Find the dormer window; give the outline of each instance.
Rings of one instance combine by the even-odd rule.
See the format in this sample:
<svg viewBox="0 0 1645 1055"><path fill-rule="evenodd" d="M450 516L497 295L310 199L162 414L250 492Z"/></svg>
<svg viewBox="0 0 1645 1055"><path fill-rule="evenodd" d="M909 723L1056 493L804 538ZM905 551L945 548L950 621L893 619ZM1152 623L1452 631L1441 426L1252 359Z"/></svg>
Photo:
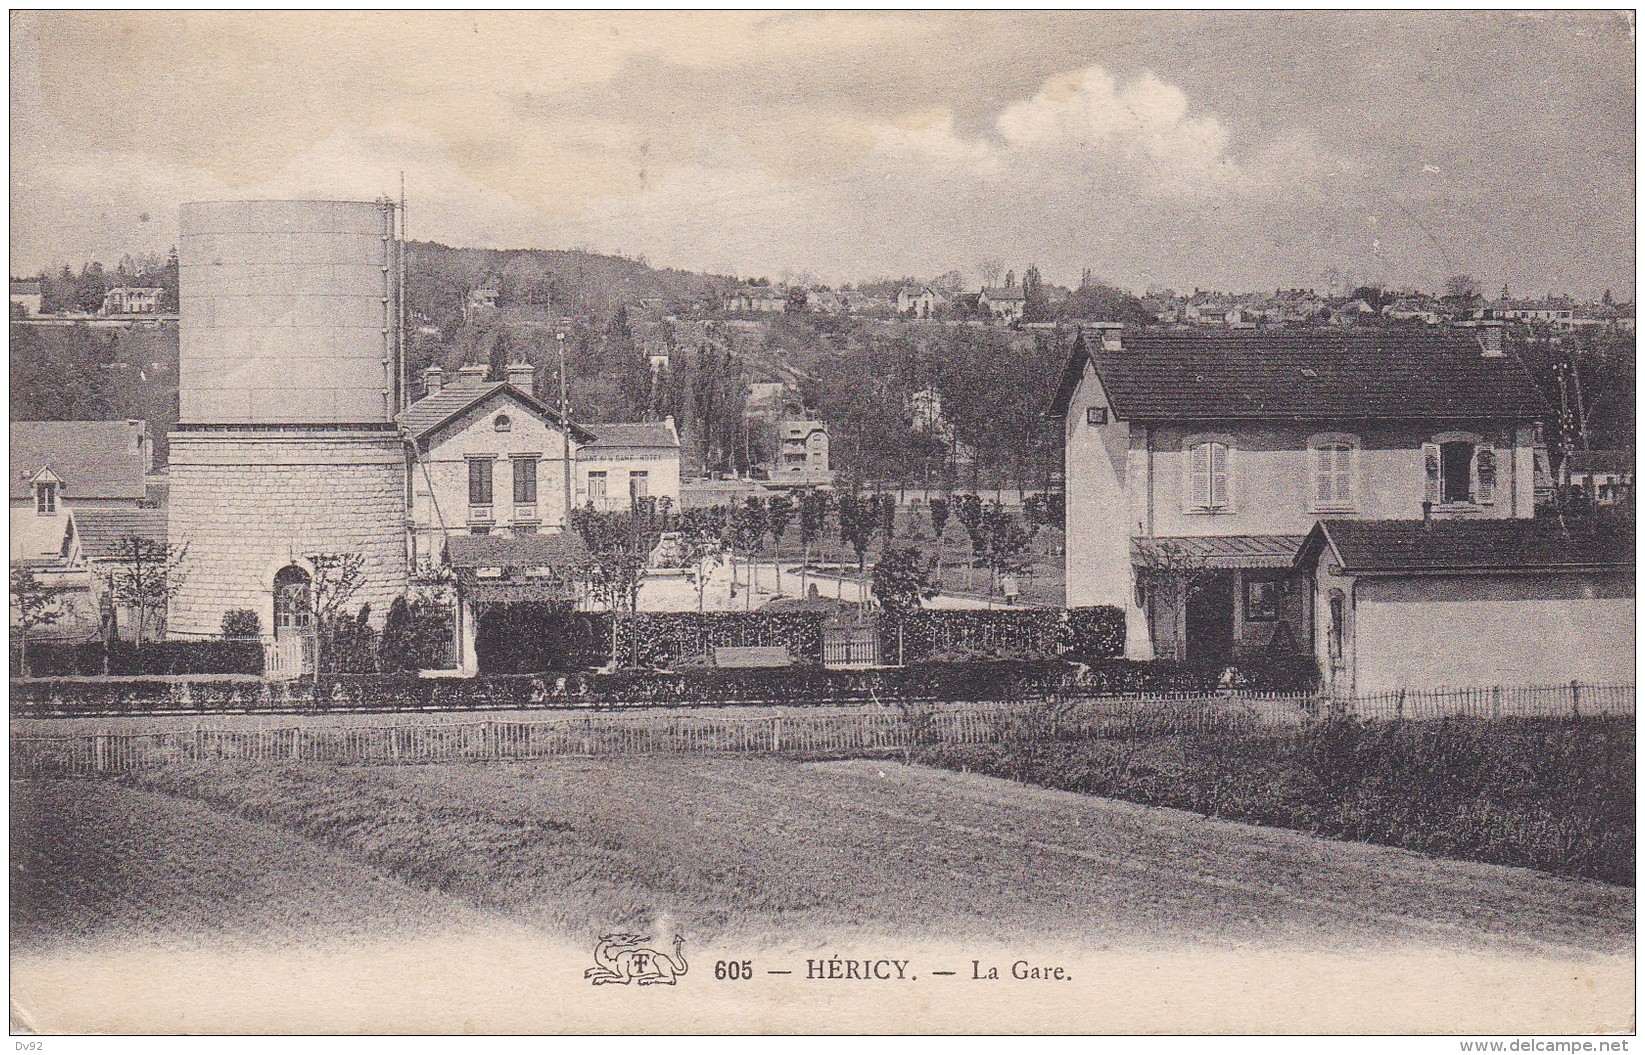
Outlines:
<svg viewBox="0 0 1645 1055"><path fill-rule="evenodd" d="M58 510L58 482L54 480L39 480L35 485L37 514L44 516L55 516Z"/></svg>

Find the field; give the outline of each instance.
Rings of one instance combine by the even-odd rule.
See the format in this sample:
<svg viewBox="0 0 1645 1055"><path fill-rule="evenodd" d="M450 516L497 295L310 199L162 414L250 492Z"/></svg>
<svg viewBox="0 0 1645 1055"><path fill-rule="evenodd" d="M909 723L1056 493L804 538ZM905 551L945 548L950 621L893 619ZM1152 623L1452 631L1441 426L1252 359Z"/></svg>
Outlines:
<svg viewBox="0 0 1645 1055"><path fill-rule="evenodd" d="M209 866L206 877L258 870L277 841L295 837L316 862L341 857L395 881L388 893L438 895L558 934L585 935L609 926L642 926L663 914L707 938L744 941L831 937L853 932L958 938L1053 933L1084 942L1366 942L1520 943L1612 948L1626 938L1630 891L1222 822L891 762L797 763L780 760L635 758L430 766L182 765L130 776L124 783L18 783L12 837L32 874L90 887L20 886L22 935L81 932L76 913L88 902L144 925L173 917L165 884L148 893L153 875L187 873L191 858ZM297 891L300 906L360 879L314 867L316 887ZM84 857L98 852L114 859L87 870ZM211 853L223 841L243 856ZM244 843L236 833L247 821L254 837Z"/></svg>
<svg viewBox="0 0 1645 1055"><path fill-rule="evenodd" d="M993 1029L1030 994L951 979L922 981L919 1002L858 993L854 1019L838 1017L846 992L781 978L733 991L712 977L713 960L730 956L805 971L806 956L910 956L925 968L967 966L971 957L1047 956L1071 965L1083 983L1041 1003L1023 1026L1057 1030L1592 1031L1630 1022L1634 898L1632 889L1267 829L892 761L805 763L771 758L637 757L409 766L194 764L105 779L12 782L13 1021L30 1030L543 1032L548 1030ZM688 936L693 973L675 994L591 992L581 977L596 935L624 929ZM1407 992L1412 975L1426 977L1423 1002L1377 998Z"/></svg>

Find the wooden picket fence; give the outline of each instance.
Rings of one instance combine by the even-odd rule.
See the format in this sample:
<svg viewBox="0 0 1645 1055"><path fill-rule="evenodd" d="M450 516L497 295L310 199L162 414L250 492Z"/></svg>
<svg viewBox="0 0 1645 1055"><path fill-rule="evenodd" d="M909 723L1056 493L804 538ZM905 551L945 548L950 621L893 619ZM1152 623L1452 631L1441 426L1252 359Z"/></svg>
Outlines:
<svg viewBox="0 0 1645 1055"><path fill-rule="evenodd" d="M1358 699L1336 699L1311 695L1251 694L1120 697L1051 696L1013 703L943 704L915 701L829 713L797 708L773 716L745 717L676 713L643 715L599 714L518 721L492 720L465 723L237 729L192 729L12 737L13 776L66 776L115 773L193 761L316 762L351 764L400 764L638 754L780 754L807 757L871 754L938 744L994 743L1009 739L1129 738L1215 731L1287 731L1334 715L1384 720L1468 717L1483 719L1622 716L1634 715L1634 686L1564 686L1394 694Z"/></svg>

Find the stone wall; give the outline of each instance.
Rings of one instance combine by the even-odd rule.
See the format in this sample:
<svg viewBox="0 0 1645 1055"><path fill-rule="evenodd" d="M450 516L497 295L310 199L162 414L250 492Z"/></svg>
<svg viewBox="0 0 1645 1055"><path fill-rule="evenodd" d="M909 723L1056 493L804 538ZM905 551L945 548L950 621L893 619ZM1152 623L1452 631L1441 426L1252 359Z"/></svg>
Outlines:
<svg viewBox="0 0 1645 1055"><path fill-rule="evenodd" d="M379 625L393 599L406 590L406 470L402 441L391 432L269 431L187 431L171 434L169 536L173 543L189 543L185 583L170 612L167 629L174 635L192 637L218 634L224 611L243 607L258 612L265 635L273 630L272 581L277 570L312 553L362 553L366 581L350 603L351 609L369 603Z"/></svg>

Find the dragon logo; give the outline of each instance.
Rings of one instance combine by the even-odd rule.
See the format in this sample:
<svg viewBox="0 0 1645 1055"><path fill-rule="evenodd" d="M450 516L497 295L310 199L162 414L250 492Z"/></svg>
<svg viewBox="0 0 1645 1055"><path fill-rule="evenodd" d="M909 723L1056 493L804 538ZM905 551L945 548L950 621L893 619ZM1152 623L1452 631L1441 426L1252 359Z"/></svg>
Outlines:
<svg viewBox="0 0 1645 1055"><path fill-rule="evenodd" d="M683 951L684 939L677 933L672 940L674 954L662 953L645 945L651 941L650 937L634 934L609 934L601 937L594 951L595 966L585 970L585 976L596 986L609 984L630 985L675 985L677 978L686 974L688 967Z"/></svg>

